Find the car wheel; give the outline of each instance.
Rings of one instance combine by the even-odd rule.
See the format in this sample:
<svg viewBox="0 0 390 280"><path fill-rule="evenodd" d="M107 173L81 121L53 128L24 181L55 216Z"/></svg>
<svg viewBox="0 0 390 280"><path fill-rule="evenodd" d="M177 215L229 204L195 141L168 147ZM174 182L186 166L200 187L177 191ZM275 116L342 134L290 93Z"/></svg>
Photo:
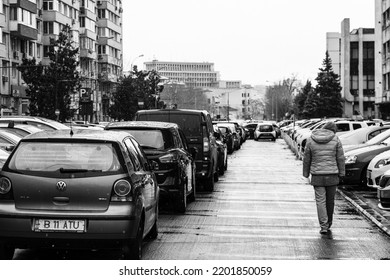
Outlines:
<svg viewBox="0 0 390 280"><path fill-rule="evenodd" d="M214 176L211 175L210 177L205 180L204 185L204 189L207 191L212 192L214 189Z"/></svg>
<svg viewBox="0 0 390 280"><path fill-rule="evenodd" d="M14 255L15 249L14 247L5 245L6 244L1 244L0 247L0 260L12 260Z"/></svg>
<svg viewBox="0 0 390 280"><path fill-rule="evenodd" d="M363 189L368 189L367 183L368 185L367 179L367 175L366 177L367 171L367 167L366 167L362 169L361 173L360 184L360 188Z"/></svg>
<svg viewBox="0 0 390 280"><path fill-rule="evenodd" d="M214 181L217 182L219 181L219 167L214 174L213 177L214 177Z"/></svg>
<svg viewBox="0 0 390 280"><path fill-rule="evenodd" d="M272 141L275 142L276 140L276 138L272 138Z"/></svg>
<svg viewBox="0 0 390 280"><path fill-rule="evenodd" d="M224 165L222 165L221 167L220 165L218 172L219 170L219 175L222 176L223 176L225 172Z"/></svg>
<svg viewBox="0 0 390 280"><path fill-rule="evenodd" d="M183 183L182 186L183 184L182 190L178 192L180 193L179 198L176 202L175 208L176 212L183 213L185 213L187 206L187 183Z"/></svg>
<svg viewBox="0 0 390 280"><path fill-rule="evenodd" d="M141 260L142 258L142 241L143 237L144 221L142 217L137 231L137 235L135 239L131 241L127 241L125 245L123 247L123 253L124 259L131 260Z"/></svg>
<svg viewBox="0 0 390 280"><path fill-rule="evenodd" d="M225 172L226 171L228 167L228 160L226 156L224 167Z"/></svg>

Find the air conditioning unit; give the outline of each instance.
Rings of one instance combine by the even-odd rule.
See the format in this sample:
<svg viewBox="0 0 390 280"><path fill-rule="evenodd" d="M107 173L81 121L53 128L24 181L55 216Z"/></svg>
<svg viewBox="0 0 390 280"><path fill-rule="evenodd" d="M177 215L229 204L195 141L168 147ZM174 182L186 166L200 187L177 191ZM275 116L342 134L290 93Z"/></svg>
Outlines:
<svg viewBox="0 0 390 280"><path fill-rule="evenodd" d="M123 11L122 7L120 8L119 9L119 13L122 13Z"/></svg>
<svg viewBox="0 0 390 280"><path fill-rule="evenodd" d="M7 76L2 76L2 81L4 82L8 82L9 81L9 77Z"/></svg>
<svg viewBox="0 0 390 280"><path fill-rule="evenodd" d="M80 7L80 14L85 14L85 8L84 7Z"/></svg>
<svg viewBox="0 0 390 280"><path fill-rule="evenodd" d="M39 9L38 12L38 16L40 16L41 17L43 13L42 9Z"/></svg>
<svg viewBox="0 0 390 280"><path fill-rule="evenodd" d="M98 57L99 60L103 59L103 55L99 54Z"/></svg>

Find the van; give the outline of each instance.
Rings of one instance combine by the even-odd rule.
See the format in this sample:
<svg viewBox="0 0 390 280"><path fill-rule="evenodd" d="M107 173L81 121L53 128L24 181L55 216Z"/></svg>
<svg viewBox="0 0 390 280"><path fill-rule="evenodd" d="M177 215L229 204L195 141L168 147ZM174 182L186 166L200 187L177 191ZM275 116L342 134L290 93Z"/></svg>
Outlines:
<svg viewBox="0 0 390 280"><path fill-rule="evenodd" d="M141 110L136 113L135 117L135 121L155 121L176 123L183 131L190 148L194 147L197 151L195 159L196 169L196 178L199 183L203 184L205 191L213 191L214 187L214 182L218 180L217 157L217 146L210 114L206 111L202 110L176 109L156 109L154 110Z"/></svg>

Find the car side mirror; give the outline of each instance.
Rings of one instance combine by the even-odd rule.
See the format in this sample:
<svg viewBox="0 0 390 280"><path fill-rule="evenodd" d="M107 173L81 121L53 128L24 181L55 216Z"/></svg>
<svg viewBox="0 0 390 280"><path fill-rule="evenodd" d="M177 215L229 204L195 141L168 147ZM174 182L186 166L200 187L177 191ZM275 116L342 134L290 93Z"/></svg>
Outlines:
<svg viewBox="0 0 390 280"><path fill-rule="evenodd" d="M220 139L220 133L218 132L214 132L214 134L213 134L215 138Z"/></svg>
<svg viewBox="0 0 390 280"><path fill-rule="evenodd" d="M5 149L6 151L11 152L14 150L15 146L13 145L9 145L11 146L7 146Z"/></svg>

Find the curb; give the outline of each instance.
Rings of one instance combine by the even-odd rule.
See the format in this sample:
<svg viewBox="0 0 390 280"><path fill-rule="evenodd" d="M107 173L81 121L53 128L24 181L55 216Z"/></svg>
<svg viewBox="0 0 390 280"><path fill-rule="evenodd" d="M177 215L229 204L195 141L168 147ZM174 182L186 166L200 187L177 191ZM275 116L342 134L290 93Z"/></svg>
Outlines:
<svg viewBox="0 0 390 280"><path fill-rule="evenodd" d="M356 208L356 210L362 214L368 219L381 229L383 232L390 236L390 229L381 222L386 221L389 226L390 222L384 217L379 213L370 207L364 202L355 195L353 194L351 195L352 197L349 196L343 191L338 188L337 191L340 194ZM371 212L373 213L368 213Z"/></svg>

